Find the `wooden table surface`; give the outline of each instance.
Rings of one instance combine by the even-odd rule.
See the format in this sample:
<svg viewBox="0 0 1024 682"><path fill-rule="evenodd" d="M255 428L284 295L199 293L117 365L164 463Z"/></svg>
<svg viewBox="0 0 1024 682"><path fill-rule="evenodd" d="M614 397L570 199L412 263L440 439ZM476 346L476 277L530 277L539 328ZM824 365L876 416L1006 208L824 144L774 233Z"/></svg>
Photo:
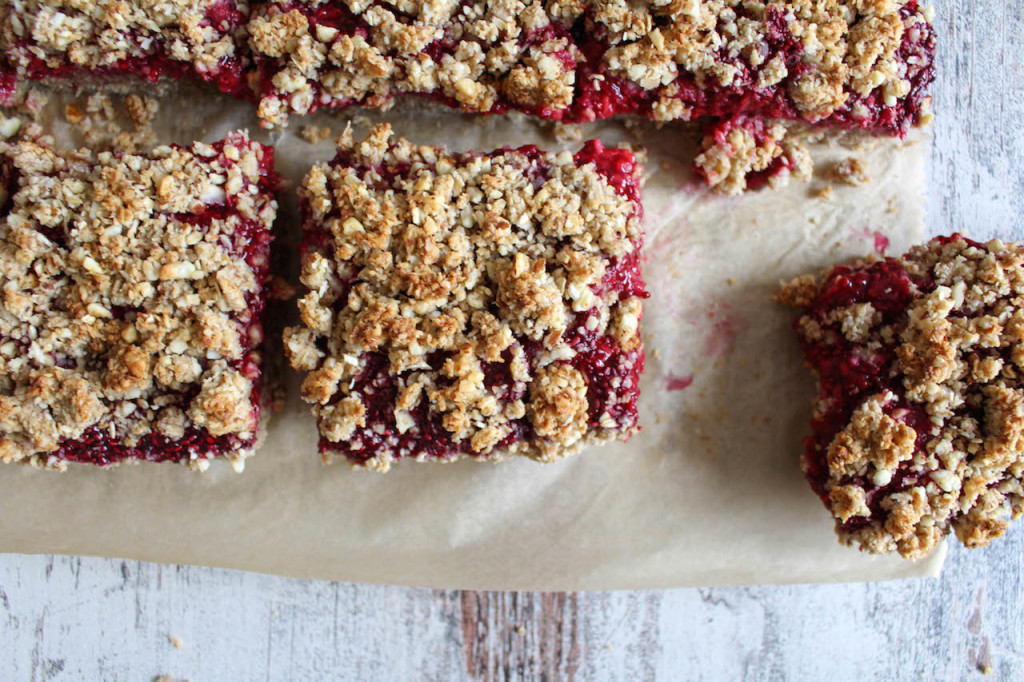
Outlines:
<svg viewBox="0 0 1024 682"><path fill-rule="evenodd" d="M1024 520L988 549L969 551L954 546L941 579L868 584L555 594L439 591L295 580L224 570L69 557L0 555L0 680L150 680L165 675L174 680L310 680L327 678L368 680L535 679L641 680L646 679L980 679L985 671L998 680L1024 678ZM1024 238L1024 14L1016 0L951 0L936 7L940 52L929 204L929 224L947 231L965 229L979 237Z"/></svg>

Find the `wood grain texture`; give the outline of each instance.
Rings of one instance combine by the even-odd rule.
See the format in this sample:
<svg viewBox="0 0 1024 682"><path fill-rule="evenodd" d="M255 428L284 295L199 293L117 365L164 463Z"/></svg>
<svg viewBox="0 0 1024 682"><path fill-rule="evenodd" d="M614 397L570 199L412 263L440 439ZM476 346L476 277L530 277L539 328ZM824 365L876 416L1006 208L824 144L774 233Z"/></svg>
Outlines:
<svg viewBox="0 0 1024 682"><path fill-rule="evenodd" d="M1024 526L1019 524L989 549L970 552L954 546L941 579L872 584L561 594L436 591L293 580L232 571L62 557L0 556L0 680L149 680L160 675L197 680L442 680L809 679L983 679L1024 679ZM1014 0L956 0L936 7L941 46L929 205L929 223L945 231L966 230L979 237L1024 238L1024 14Z"/></svg>

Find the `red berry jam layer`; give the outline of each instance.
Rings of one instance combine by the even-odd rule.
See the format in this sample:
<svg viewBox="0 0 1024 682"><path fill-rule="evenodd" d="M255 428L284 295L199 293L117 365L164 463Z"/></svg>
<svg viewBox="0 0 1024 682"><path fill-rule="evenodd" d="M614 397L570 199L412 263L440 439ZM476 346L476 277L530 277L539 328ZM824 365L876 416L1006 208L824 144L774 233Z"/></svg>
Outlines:
<svg viewBox="0 0 1024 682"><path fill-rule="evenodd" d="M261 119L272 125L285 122L289 114L354 103L385 106L399 93L427 95L468 111L492 113L513 109L556 120L579 123L628 113L660 120L746 117L798 120L903 136L910 127L930 120L927 89L933 77L935 42L930 10L923 10L916 0L890 0L869 5L851 0L804 1L715 0L696 3L624 2L600 0L566 3L553 0L525 5L517 0L470 0L396 8L394 3L376 0L355 5L334 0L278 1L255 7L248 31L258 74Z"/></svg>
<svg viewBox="0 0 1024 682"><path fill-rule="evenodd" d="M0 44L9 63L21 77L32 79L57 78L77 79L85 75L103 80L118 79L127 76L153 82L166 78L194 77L213 84L220 90L237 97L250 97L247 80L248 58L245 40L249 3L230 0L173 0L155 5L151 3L67 2L60 0L24 0L16 8L0 14Z"/></svg>
<svg viewBox="0 0 1024 682"><path fill-rule="evenodd" d="M126 459L181 462L203 470L211 457L224 456L239 468L254 447L260 422L261 352L271 229L276 212L273 149L250 141L244 133L233 133L216 144L158 148L148 155L75 152L64 156L30 142L0 145L5 200L0 228L0 275L4 316L0 316L0 459L60 469L70 462L111 465Z"/></svg>
<svg viewBox="0 0 1024 682"><path fill-rule="evenodd" d="M639 329L646 292L640 271L641 225L638 180L641 169L630 152L589 141L578 154L544 152L533 146L481 154L459 154L394 139L385 124L357 142L346 131L334 162L314 166L300 189L305 231L302 280L308 291L298 302L303 325L286 330L285 347L292 366L307 373L301 393L318 419L324 459L337 452L356 465L386 471L395 460L497 459L513 453L548 461L576 452L586 444L626 438L637 430L638 380L645 364Z"/></svg>
<svg viewBox="0 0 1024 682"><path fill-rule="evenodd" d="M968 547L984 546L1003 533L1009 520L1024 513L1024 383L1024 246L995 241L982 245L955 234L910 250L904 257L837 267L824 276L804 276L784 286L780 299L804 310L794 325L806 359L819 378L819 396L801 464L812 487L836 518L837 533L842 541L873 553L897 552L910 559L926 556L951 530Z"/></svg>

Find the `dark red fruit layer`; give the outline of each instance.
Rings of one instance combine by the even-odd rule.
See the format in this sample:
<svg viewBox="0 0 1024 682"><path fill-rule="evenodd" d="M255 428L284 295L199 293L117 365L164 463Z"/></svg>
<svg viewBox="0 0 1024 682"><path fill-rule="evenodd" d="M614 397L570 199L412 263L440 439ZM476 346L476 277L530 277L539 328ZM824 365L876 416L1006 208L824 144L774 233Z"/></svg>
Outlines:
<svg viewBox="0 0 1024 682"><path fill-rule="evenodd" d="M59 449L48 456L58 460L104 466L115 464L128 459L136 459L153 462L187 462L193 459L208 459L252 446L255 441L255 436L243 440L232 434L214 437L206 429L190 426L181 439L171 440L159 433L151 433L144 437L134 446L125 445L120 435L111 436L110 431L93 426L74 441L63 441ZM254 387L253 417L255 423L259 423L260 413L257 383ZM193 390L192 395L182 396L181 409L187 410L188 401L195 395ZM249 357L259 357L258 353L248 355L247 359L235 364L254 364Z"/></svg>
<svg viewBox="0 0 1024 682"><path fill-rule="evenodd" d="M0 106L7 107L11 107L15 105L14 98L17 83L17 76L14 70L5 65L0 65Z"/></svg>
<svg viewBox="0 0 1024 682"><path fill-rule="evenodd" d="M637 215L642 216L642 203L640 197L639 185L641 169L632 152L626 149L618 148L606 148L600 140L596 139L586 142L581 149L574 157L575 163L580 166L590 163L594 163L596 170L606 178L608 182L617 192L631 201L637 209Z"/></svg>

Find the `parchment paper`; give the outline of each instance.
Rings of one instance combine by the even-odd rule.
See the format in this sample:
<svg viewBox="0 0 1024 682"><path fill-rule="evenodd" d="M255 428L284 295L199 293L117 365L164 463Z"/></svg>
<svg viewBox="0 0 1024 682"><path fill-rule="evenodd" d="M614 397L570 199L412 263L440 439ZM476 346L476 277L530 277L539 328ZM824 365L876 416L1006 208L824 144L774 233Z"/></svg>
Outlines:
<svg viewBox="0 0 1024 682"><path fill-rule="evenodd" d="M385 475L320 464L314 422L296 396L297 378L289 374L290 393L285 412L273 415L265 444L240 475L220 461L203 475L172 465L145 464L106 470L77 466L62 475L15 466L0 467L0 551L78 554L237 568L307 578L473 589L576 590L893 579L938 574L944 551L916 564L895 557L871 557L837 544L829 514L804 481L798 463L815 389L790 332L791 312L770 301L779 280L869 253L887 241L892 254L923 238L924 143L878 139L855 151L834 143L811 148L819 169L851 154L866 164L874 181L863 187L836 186L831 199L814 197L823 180L726 199L698 187L689 168L697 138L691 128L608 122L583 128L583 140L599 135L607 143L647 146L645 274L651 294L644 321L648 360L641 403L643 432L627 443L598 448L550 466L517 459L501 463L401 464ZM288 132L262 133L247 106L206 96L165 102L160 116L161 141L213 140L237 126L278 147L278 168L294 186L314 161L332 156L333 140L311 145L298 134L308 122L340 132L346 121L390 120L399 133L419 143L441 143L460 150L536 143L548 148L579 148L579 141L557 141L552 126L516 116L473 118L409 102L382 116L354 110L294 123ZM293 238L298 229L293 200L286 197L280 219ZM74 137L57 122L58 142Z"/></svg>

